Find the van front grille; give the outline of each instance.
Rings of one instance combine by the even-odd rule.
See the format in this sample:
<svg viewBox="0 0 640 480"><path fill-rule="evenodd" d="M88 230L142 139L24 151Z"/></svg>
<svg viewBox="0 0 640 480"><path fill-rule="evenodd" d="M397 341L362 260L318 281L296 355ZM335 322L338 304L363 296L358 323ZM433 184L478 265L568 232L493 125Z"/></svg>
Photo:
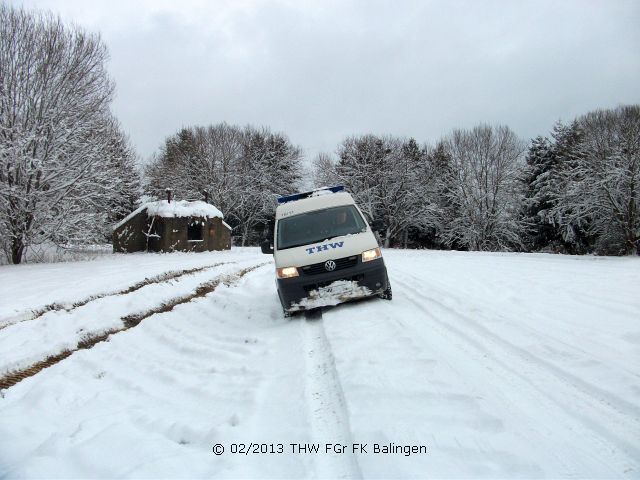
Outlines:
<svg viewBox="0 0 640 480"><path fill-rule="evenodd" d="M356 266L358 262L358 256L356 255L354 256L346 257L338 259L333 260L336 264L336 268L332 271L337 271ZM325 267L325 262L323 262L301 267L301 269L304 275L315 275L324 273L328 273L328 271Z"/></svg>
<svg viewBox="0 0 640 480"><path fill-rule="evenodd" d="M364 274L359 274L348 277L341 278L333 280L315 283L307 284L303 286L304 291L308 294L312 291L321 288L326 287L333 283L337 281L346 281L361 282L364 278Z"/></svg>

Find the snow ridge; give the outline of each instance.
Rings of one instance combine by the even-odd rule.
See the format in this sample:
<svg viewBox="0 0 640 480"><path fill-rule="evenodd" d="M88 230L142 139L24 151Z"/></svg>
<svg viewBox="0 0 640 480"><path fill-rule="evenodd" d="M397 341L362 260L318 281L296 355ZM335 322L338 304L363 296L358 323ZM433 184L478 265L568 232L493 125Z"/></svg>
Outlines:
<svg viewBox="0 0 640 480"><path fill-rule="evenodd" d="M301 325L306 355L306 367L307 377L305 382L307 405L313 438L323 449L328 442L346 445L349 450L343 454L330 453L314 457L318 478L342 478L357 479L362 477L356 456L350 450L353 442L346 403L333 357L330 344L325 333L320 309L306 313L305 321Z"/></svg>

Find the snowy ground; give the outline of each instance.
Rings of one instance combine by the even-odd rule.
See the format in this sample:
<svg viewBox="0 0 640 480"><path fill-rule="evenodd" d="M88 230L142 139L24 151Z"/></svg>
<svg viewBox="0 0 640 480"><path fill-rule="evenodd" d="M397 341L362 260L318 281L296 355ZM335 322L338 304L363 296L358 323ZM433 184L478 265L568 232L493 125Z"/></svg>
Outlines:
<svg viewBox="0 0 640 480"><path fill-rule="evenodd" d="M385 250L384 254L395 294L392 303L376 299L330 308L306 318L283 319L275 291L272 263L237 276L237 272L270 260L255 249L235 249L222 254L116 255L90 262L0 267L0 375L26 367L63 349L73 350L79 339L121 325L121 318L189 294L205 282L227 279L211 292L144 319L140 324L65 359L0 392L0 478L157 477L239 478L286 477L405 478L409 477L490 478L640 478L640 259ZM423 453L375 453L373 446L424 447ZM319 453L300 453L299 444L319 445ZM130 293L116 294L147 278L151 280ZM241 444L252 445L250 454L235 453ZM351 453L354 444L366 444L366 452ZM218 443L226 450L219 456L212 452ZM58 307L46 312L42 308L55 303ZM191 274L182 271L207 266Z"/></svg>

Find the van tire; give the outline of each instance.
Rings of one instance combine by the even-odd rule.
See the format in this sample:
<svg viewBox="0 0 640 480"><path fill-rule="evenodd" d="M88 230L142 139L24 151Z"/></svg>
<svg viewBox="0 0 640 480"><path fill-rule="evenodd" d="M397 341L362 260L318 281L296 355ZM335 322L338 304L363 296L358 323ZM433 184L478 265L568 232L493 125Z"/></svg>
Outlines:
<svg viewBox="0 0 640 480"><path fill-rule="evenodd" d="M287 308L286 304L283 302L282 297L279 290L278 291L278 297L280 301L282 307L283 313L284 318L288 318L291 317L291 312L288 311Z"/></svg>
<svg viewBox="0 0 640 480"><path fill-rule="evenodd" d="M392 300L392 289L387 277L387 288L381 293L379 295L380 298L388 301Z"/></svg>

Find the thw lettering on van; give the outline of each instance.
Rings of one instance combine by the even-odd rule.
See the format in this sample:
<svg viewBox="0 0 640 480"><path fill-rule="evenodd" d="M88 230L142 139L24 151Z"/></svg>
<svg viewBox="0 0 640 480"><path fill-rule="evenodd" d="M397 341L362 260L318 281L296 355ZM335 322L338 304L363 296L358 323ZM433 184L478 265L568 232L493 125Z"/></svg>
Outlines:
<svg viewBox="0 0 640 480"><path fill-rule="evenodd" d="M304 249L309 253L307 254L311 254L327 250L331 247L331 249L342 248L344 243L344 241L339 241L341 242L330 243Z"/></svg>

